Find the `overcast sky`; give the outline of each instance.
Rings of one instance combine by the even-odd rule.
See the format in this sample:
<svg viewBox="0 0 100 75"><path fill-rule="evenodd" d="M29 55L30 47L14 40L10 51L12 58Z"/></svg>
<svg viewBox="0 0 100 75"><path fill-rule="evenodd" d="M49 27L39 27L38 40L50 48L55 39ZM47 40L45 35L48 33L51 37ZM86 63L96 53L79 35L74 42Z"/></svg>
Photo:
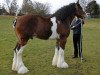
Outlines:
<svg viewBox="0 0 100 75"><path fill-rule="evenodd" d="M50 12L53 13L58 9L63 6L66 5L70 4L68 3L76 2L78 0L31 0L34 2L35 1L43 3L49 3L50 5L50 10L51 8ZM24 0L18 0L18 4L23 4L21 2Z"/></svg>
<svg viewBox="0 0 100 75"><path fill-rule="evenodd" d="M53 13L54 12L61 7L65 5L68 5L69 3L76 2L76 0L32 0L34 1L38 1L42 3L49 3L51 7L51 12Z"/></svg>
<svg viewBox="0 0 100 75"><path fill-rule="evenodd" d="M78 1L76 0L31 0L34 2L35 1L43 3L49 3L51 7L49 8L51 9L50 12L53 13L54 12L61 7L65 5L69 5L67 4ZM21 5L23 1L24 0L18 0L18 5ZM4 0L0 0L0 3L4 3ZM96 0L98 4L99 3L100 5L100 0Z"/></svg>

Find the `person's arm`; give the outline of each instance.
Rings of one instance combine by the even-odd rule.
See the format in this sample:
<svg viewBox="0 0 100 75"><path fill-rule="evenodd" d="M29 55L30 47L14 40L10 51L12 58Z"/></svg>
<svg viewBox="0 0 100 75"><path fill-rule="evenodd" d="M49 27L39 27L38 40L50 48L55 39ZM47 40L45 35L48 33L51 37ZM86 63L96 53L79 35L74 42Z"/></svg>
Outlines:
<svg viewBox="0 0 100 75"><path fill-rule="evenodd" d="M79 25L80 27L81 21L79 18L73 25L71 28L73 30L77 28Z"/></svg>

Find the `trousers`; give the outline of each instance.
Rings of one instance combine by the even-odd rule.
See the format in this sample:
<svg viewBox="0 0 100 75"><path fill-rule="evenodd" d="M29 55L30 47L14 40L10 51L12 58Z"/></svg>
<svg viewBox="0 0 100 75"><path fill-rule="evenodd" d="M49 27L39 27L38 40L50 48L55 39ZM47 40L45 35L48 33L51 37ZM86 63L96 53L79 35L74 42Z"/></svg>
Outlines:
<svg viewBox="0 0 100 75"><path fill-rule="evenodd" d="M73 34L73 39L74 51L74 56L77 57L79 56L77 55L81 56L82 48L82 39L81 34Z"/></svg>

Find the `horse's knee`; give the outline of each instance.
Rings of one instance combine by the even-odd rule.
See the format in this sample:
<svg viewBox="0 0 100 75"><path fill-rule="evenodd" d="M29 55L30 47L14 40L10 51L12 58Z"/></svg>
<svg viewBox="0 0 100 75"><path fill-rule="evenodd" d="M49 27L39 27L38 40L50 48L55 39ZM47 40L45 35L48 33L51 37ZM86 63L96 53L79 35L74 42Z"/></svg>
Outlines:
<svg viewBox="0 0 100 75"><path fill-rule="evenodd" d="M26 45L29 39L30 38L21 38L19 44L20 42L21 47L22 46Z"/></svg>
<svg viewBox="0 0 100 75"><path fill-rule="evenodd" d="M60 47L63 49L65 49L66 41L67 43L67 37L65 36L60 36Z"/></svg>
<svg viewBox="0 0 100 75"><path fill-rule="evenodd" d="M63 50L64 48L65 50L66 40L62 40L64 41L60 41L60 46Z"/></svg>

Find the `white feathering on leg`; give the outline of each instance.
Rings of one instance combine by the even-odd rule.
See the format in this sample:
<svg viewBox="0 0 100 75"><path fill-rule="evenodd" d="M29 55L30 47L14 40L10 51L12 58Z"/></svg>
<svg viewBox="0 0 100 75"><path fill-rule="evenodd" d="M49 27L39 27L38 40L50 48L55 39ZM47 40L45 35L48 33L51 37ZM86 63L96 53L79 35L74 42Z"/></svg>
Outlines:
<svg viewBox="0 0 100 75"><path fill-rule="evenodd" d="M65 62L64 57L64 51L60 46L59 52L59 56L57 64L58 69L59 68L68 68L68 64Z"/></svg>
<svg viewBox="0 0 100 75"><path fill-rule="evenodd" d="M17 55L14 50L14 56L13 60L12 69L13 71L17 71L16 68L17 56Z"/></svg>
<svg viewBox="0 0 100 75"><path fill-rule="evenodd" d="M23 74L28 72L29 70L25 67L23 62L22 59L22 54L24 46L20 48L20 49L17 53L17 70L18 74Z"/></svg>
<svg viewBox="0 0 100 75"><path fill-rule="evenodd" d="M58 59L59 55L58 57L59 52L57 47L55 47L55 53L52 61L52 65L55 66L57 65Z"/></svg>

